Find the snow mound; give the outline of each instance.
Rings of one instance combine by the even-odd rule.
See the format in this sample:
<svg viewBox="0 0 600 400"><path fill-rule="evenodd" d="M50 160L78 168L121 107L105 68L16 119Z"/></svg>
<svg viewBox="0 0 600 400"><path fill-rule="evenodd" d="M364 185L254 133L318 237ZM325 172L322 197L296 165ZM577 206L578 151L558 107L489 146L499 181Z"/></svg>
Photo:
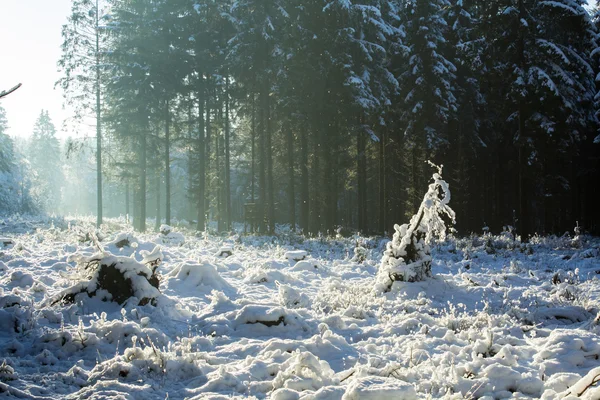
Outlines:
<svg viewBox="0 0 600 400"><path fill-rule="evenodd" d="M255 284L272 283L277 281L282 282L286 282L290 281L290 277L284 273L272 267L276 263L266 263L263 265L254 265L250 266L243 271L244 279L245 283Z"/></svg>
<svg viewBox="0 0 600 400"><path fill-rule="evenodd" d="M173 231L173 229L171 226L163 224L161 225L159 230L160 232L155 241L160 244L169 245L180 246L185 243L185 237L182 233Z"/></svg>
<svg viewBox="0 0 600 400"><path fill-rule="evenodd" d="M557 397L566 399L577 398L592 400L600 398L600 389L597 385L600 380L600 367L596 367L589 371L584 377L579 380L567 390L566 390Z"/></svg>
<svg viewBox="0 0 600 400"><path fill-rule="evenodd" d="M548 337L541 340L542 348L535 357L536 362L540 364L546 375L552 375L557 373L570 372L578 372L582 368L591 368L597 366L598 359L600 359L600 337L594 333L582 331L574 331L559 329L554 329Z"/></svg>
<svg viewBox="0 0 600 400"><path fill-rule="evenodd" d="M321 264L316 260L312 259L308 260L303 260L296 262L294 266L289 269L292 271L307 271L312 272L321 271L323 268Z"/></svg>
<svg viewBox="0 0 600 400"><path fill-rule="evenodd" d="M326 361L320 359L310 352L306 351L295 351L291 357L281 365L281 371L278 373L273 382L273 388L278 389L282 388L294 390L299 392L309 390L317 390L325 386L332 385L336 383L334 372ZM278 398L283 398L281 393Z"/></svg>
<svg viewBox="0 0 600 400"><path fill-rule="evenodd" d="M36 324L32 311L32 302L26 298L16 294L8 294L10 295L0 296L0 325L2 328L0 332L5 333L11 332L18 333L24 333L33 328Z"/></svg>
<svg viewBox="0 0 600 400"><path fill-rule="evenodd" d="M254 305L247 305L240 309L231 312L224 315L225 320L230 321L230 327L240 335L249 337L262 336L269 336L277 333L284 334L293 334L295 337L301 334L309 331L309 327L302 316L294 311L285 309L281 307L272 307L252 304Z"/></svg>
<svg viewBox="0 0 600 400"><path fill-rule="evenodd" d="M276 285L278 286L278 290L279 300L281 305L287 308L308 308L310 305L310 301L307 295L296 289L290 286L282 284L276 281Z"/></svg>
<svg viewBox="0 0 600 400"><path fill-rule="evenodd" d="M11 286L15 286L23 288L30 287L34 285L34 279L32 275L20 270L18 270L11 273L9 278Z"/></svg>
<svg viewBox="0 0 600 400"><path fill-rule="evenodd" d="M137 247L138 243L138 239L134 237L133 232L119 232L113 240L107 243L107 246L112 247L116 247L114 248L121 249L127 247Z"/></svg>
<svg viewBox="0 0 600 400"><path fill-rule="evenodd" d="M360 400L367 399L378 400L393 399L414 400L418 399L414 386L410 384L394 378L385 378L368 376L363 378L356 379L351 383L341 399L344 400Z"/></svg>
<svg viewBox="0 0 600 400"><path fill-rule="evenodd" d="M161 250L160 246L155 246L152 251L142 250L138 253L143 257L141 263L148 266L153 267L160 265L164 258L164 256Z"/></svg>
<svg viewBox="0 0 600 400"><path fill-rule="evenodd" d="M222 245L219 249L215 254L214 256L217 257L221 257L226 258L232 255L233 255L233 246L231 245Z"/></svg>
<svg viewBox="0 0 600 400"><path fill-rule="evenodd" d="M102 317L97 320L92 320L90 326L85 328L85 332L93 334L103 341L112 345L127 346L132 346L137 338L143 338L147 343L151 341L156 346L163 347L169 343L169 339L161 332L153 328L143 327L135 321L112 320L108 321Z"/></svg>
<svg viewBox="0 0 600 400"><path fill-rule="evenodd" d="M553 307L537 310L534 315L535 315L536 321L544 322L554 324L560 324L564 325L587 321L594 316L582 308L577 306L563 306L561 307Z"/></svg>
<svg viewBox="0 0 600 400"><path fill-rule="evenodd" d="M297 262L303 260L307 257L308 253L306 251L302 250L293 250L291 251L287 251L284 255L284 256L290 263Z"/></svg>
<svg viewBox="0 0 600 400"><path fill-rule="evenodd" d="M169 288L180 290L191 290L193 295L199 290L204 293L209 293L213 290L235 292L235 289L221 277L214 266L206 262L202 263L185 262L179 264L167 275ZM180 293L180 295L185 295L188 293Z"/></svg>

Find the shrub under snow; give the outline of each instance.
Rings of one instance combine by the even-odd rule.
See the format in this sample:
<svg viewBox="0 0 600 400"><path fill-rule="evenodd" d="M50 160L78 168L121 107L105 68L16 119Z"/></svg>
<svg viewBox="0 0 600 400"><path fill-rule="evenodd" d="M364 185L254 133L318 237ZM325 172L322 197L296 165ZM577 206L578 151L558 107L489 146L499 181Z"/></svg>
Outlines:
<svg viewBox="0 0 600 400"><path fill-rule="evenodd" d="M446 232L446 225L443 218L444 216L454 222L455 214L448 204L451 198L448 183L442 179L442 168L430 164L439 170L432 176L433 182L429 186L418 211L411 219L410 223L401 226L395 225L395 231L392 241L388 242L378 273L376 281L376 291L381 292L386 292L390 290L394 281L405 281L410 282L421 281L431 275L431 258L429 244L435 235L444 239Z"/></svg>

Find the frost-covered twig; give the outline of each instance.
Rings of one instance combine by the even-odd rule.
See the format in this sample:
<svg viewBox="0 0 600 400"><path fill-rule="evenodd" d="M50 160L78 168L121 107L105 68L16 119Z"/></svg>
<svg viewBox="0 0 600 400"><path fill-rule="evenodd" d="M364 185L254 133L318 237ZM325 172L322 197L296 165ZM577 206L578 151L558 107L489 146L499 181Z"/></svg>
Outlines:
<svg viewBox="0 0 600 400"><path fill-rule="evenodd" d="M103 247L100 243L97 236L93 231L92 233L91 231L90 236L93 242L97 248L100 253L104 253L105 251Z"/></svg>
<svg viewBox="0 0 600 400"><path fill-rule="evenodd" d="M572 386L567 394L573 394L577 396L577 397L581 397L586 391L600 381L600 367L596 367L589 372L585 376Z"/></svg>

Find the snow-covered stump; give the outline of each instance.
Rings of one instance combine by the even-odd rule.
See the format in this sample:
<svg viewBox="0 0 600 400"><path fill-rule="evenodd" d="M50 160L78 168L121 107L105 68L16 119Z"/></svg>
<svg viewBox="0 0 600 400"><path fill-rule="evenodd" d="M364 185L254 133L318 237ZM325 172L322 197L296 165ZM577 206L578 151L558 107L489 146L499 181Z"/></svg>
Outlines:
<svg viewBox="0 0 600 400"><path fill-rule="evenodd" d="M284 256L290 263L293 263L301 261L301 260L305 260L308 254L306 251L302 250L293 250L291 251L287 251Z"/></svg>
<svg viewBox="0 0 600 400"><path fill-rule="evenodd" d="M132 232L122 232L118 233L114 239L106 244L107 247L113 246L119 249L126 247L132 247L137 246L138 240L134 237Z"/></svg>
<svg viewBox="0 0 600 400"><path fill-rule="evenodd" d="M431 256L429 244L435 235L445 239L446 231L446 225L443 218L445 216L453 222L455 221L455 214L448 204L451 197L448 184L442 178L442 167L431 165L437 168L437 172L432 175L433 182L429 186L418 211L411 219L410 223L401 226L395 225L395 231L392 241L388 242L382 260L377 276L375 290L380 293L387 292L391 289L393 282L398 281L412 282L421 281L431 276Z"/></svg>
<svg viewBox="0 0 600 400"><path fill-rule="evenodd" d="M222 245L219 249L215 254L215 257L227 258L233 255L233 246L229 245Z"/></svg>
<svg viewBox="0 0 600 400"><path fill-rule="evenodd" d="M141 264L133 258L117 256L107 252L101 252L89 257L81 256L73 257L76 262L81 282L62 292L52 300L51 304L62 302L72 303L76 301L76 296L84 293L91 297L96 296L122 304L134 297L138 299L139 305L154 304L160 294L159 287L160 281L157 274L157 268L164 256L158 246L151 252L140 252L144 259Z"/></svg>
<svg viewBox="0 0 600 400"><path fill-rule="evenodd" d="M15 244L16 243L12 240L14 239L6 238L1 238L0 236L0 246L4 247L8 247Z"/></svg>

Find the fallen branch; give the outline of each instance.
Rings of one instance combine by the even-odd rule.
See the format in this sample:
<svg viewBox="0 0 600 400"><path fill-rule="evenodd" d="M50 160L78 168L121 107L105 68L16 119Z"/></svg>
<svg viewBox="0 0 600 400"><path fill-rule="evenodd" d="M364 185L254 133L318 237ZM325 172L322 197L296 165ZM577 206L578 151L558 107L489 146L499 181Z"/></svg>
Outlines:
<svg viewBox="0 0 600 400"><path fill-rule="evenodd" d="M21 87L22 85L20 82L19 84L15 86L7 91L1 91L0 94L0 99L12 93Z"/></svg>
<svg viewBox="0 0 600 400"><path fill-rule="evenodd" d="M589 371L587 375L582 378L576 383L571 387L567 394L568 395L572 394L580 398L588 389L592 387L600 381L600 367L597 367Z"/></svg>
<svg viewBox="0 0 600 400"><path fill-rule="evenodd" d="M340 384L341 383L353 376L355 374L356 370L353 370L351 373L344 378L340 380Z"/></svg>

